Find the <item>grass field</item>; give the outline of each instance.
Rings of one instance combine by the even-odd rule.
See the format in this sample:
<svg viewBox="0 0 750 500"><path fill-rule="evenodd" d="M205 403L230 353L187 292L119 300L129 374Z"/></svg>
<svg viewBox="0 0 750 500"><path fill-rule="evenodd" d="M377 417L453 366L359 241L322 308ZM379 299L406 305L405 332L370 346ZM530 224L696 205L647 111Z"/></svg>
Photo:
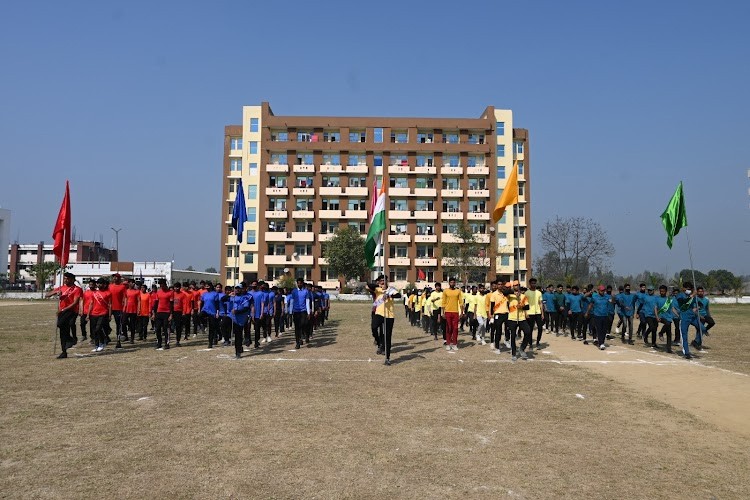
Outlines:
<svg viewBox="0 0 750 500"><path fill-rule="evenodd" d="M0 495L4 498L383 498L394 497L417 498L750 498L750 417L729 425L710 396L743 401L750 392L750 356L746 347L750 308L739 306L714 307L717 324L707 342L709 349L693 364L676 357L660 361L641 345L601 352L553 335L544 335L545 352L537 352L532 361L511 363L509 354L497 355L460 334L459 351L453 354L398 316L396 323L391 367L384 366L371 341L368 304L333 304L329 326L315 335L311 347L291 352L294 343L289 334L235 361L233 347L206 350L202 334L179 349L155 351L152 341L92 355L88 343L70 351L68 360L53 359L54 304L17 305L0 303ZM664 386L664 394L649 385L653 381ZM710 387L724 388L722 393L710 395Z"/></svg>

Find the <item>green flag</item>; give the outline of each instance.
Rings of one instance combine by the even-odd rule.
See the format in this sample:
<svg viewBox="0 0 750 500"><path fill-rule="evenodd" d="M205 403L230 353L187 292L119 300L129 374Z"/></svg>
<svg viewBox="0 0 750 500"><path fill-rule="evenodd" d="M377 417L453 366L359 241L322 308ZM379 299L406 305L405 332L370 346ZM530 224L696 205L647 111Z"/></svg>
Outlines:
<svg viewBox="0 0 750 500"><path fill-rule="evenodd" d="M683 191L682 182L680 182L675 192L671 198L667 207L661 215L662 223L667 233L667 245L671 250L673 237L678 234L681 228L688 226Z"/></svg>

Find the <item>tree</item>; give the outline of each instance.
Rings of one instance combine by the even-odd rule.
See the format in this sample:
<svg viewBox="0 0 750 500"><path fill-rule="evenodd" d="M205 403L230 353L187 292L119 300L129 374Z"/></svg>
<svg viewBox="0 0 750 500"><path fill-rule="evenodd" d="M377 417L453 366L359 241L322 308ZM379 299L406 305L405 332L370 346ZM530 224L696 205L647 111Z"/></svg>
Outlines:
<svg viewBox="0 0 750 500"><path fill-rule="evenodd" d="M189 265L186 269L186 271L195 271L195 270L192 265Z"/></svg>
<svg viewBox="0 0 750 500"><path fill-rule="evenodd" d="M329 274L343 279L344 282L354 278L368 275L365 255L364 240L357 230L348 225L339 227L335 233L334 237L327 241L323 249L323 257L327 259Z"/></svg>
<svg viewBox="0 0 750 500"><path fill-rule="evenodd" d="M722 295L724 294L725 290L729 289L733 289L733 286L735 278L734 274L727 270L721 269L717 270L713 270L709 271L708 276L713 277L716 281L716 285Z"/></svg>
<svg viewBox="0 0 750 500"><path fill-rule="evenodd" d="M699 271L694 271L695 280L693 277L693 271L690 269L682 269L678 274L681 281L680 285L686 281L692 282L695 287L708 283L707 275Z"/></svg>
<svg viewBox="0 0 750 500"><path fill-rule="evenodd" d="M207 267L204 272L209 273L217 273L217 270L213 267Z"/></svg>
<svg viewBox="0 0 750 500"><path fill-rule="evenodd" d="M286 288L293 289L296 285L294 277L291 274L287 273L278 278L276 283L279 288Z"/></svg>
<svg viewBox="0 0 750 500"><path fill-rule="evenodd" d="M562 218L558 216L554 219L546 222L539 236L539 240L546 251L545 256L551 252L555 253L559 262L558 278L568 281L582 283L589 280L592 268L596 270L599 275L607 272L608 259L614 255L615 250L608 237L607 233L599 224L590 218L578 217Z"/></svg>
<svg viewBox="0 0 750 500"><path fill-rule="evenodd" d="M740 276L736 276L732 281L731 285L731 289L733 290L735 296L742 297L744 290L744 279Z"/></svg>
<svg viewBox="0 0 750 500"><path fill-rule="evenodd" d="M442 267L449 275L457 277L460 282L466 285L469 281L478 282L484 282L489 264L489 259L486 255L486 244L480 242L468 222L463 221L458 224L458 230L455 236L456 241L442 244L441 249Z"/></svg>
<svg viewBox="0 0 750 500"><path fill-rule="evenodd" d="M60 269L60 264L56 261L48 262L50 261L37 264L26 269L26 272L31 276L36 278L37 285L42 293L42 298L44 295L44 290L47 284L50 280Z"/></svg>

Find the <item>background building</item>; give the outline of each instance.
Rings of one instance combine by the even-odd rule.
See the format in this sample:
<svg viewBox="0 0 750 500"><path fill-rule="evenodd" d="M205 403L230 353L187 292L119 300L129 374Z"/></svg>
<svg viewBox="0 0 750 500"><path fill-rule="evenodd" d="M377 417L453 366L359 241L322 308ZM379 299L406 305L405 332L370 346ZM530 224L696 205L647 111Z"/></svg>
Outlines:
<svg viewBox="0 0 750 500"><path fill-rule="evenodd" d="M28 268L43 262L54 262L53 245L40 242L36 244L24 244L14 243L7 246L8 250L6 267L10 283L19 284L36 283L36 279L27 272ZM71 242L68 263L72 264L84 262L91 263L118 262L117 251L104 247L100 242L86 241Z"/></svg>
<svg viewBox="0 0 750 500"><path fill-rule="evenodd" d="M388 229L385 239L386 270L396 287L414 281L418 286L446 279L440 263L440 245L454 240L458 221L466 221L486 246L489 264L486 279L511 278L517 265L519 279L524 282L530 267L531 246L528 130L513 128L513 111L487 107L479 118L384 118L275 116L266 101L259 106L244 106L242 125L226 126L223 169L221 275L226 281L262 279L273 280L287 273L335 289L338 277L330 275L320 249L340 225L349 224L365 236L369 227L368 212L374 180L381 175L388 191ZM509 210L496 227L491 227L490 214L505 185L505 180L515 162L519 165L518 252L513 251L513 212ZM243 241L237 254L236 237L230 223L237 182L243 179L248 215Z"/></svg>

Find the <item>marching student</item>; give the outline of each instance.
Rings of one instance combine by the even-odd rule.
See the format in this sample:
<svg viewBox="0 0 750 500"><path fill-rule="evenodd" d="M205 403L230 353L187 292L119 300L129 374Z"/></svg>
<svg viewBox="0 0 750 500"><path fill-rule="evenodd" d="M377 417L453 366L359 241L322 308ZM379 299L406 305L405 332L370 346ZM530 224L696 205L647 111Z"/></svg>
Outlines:
<svg viewBox="0 0 750 500"><path fill-rule="evenodd" d="M680 330L683 354L687 360L692 358L689 347L691 345L701 351L701 328L699 320L699 308L697 304L696 295L693 294L693 286L692 282L686 281L683 285L683 291L676 296L676 300L680 311ZM688 344L688 330L691 325L696 328L696 339L692 342Z"/></svg>
<svg viewBox="0 0 750 500"><path fill-rule="evenodd" d="M577 331L579 331L579 325L582 321L583 303L583 296L579 294L579 287L576 285L571 287L571 293L566 295L565 302L565 307L567 311L568 322L571 333L571 338L574 340L581 338L580 334L576 336ZM584 344L588 343L584 338Z"/></svg>
<svg viewBox="0 0 750 500"><path fill-rule="evenodd" d="M542 292L537 289L537 282L536 278L531 278L529 281L529 289L524 292L528 300L529 305L529 309L527 312L527 320L532 333L532 341L534 327L536 326L538 331L536 341L536 347L539 348L543 333L544 311L542 303Z"/></svg>
<svg viewBox="0 0 750 500"><path fill-rule="evenodd" d="M233 327L229 309L229 299L233 289L228 285L223 291L221 283L217 283L214 288L219 302L218 307L218 323L223 341L222 345L226 347L231 345L231 337Z"/></svg>
<svg viewBox="0 0 750 500"><path fill-rule="evenodd" d="M232 324L232 330L234 334L235 354L236 359L240 359L243 351L243 334L245 331L245 325L252 319L253 299L250 295L246 294L247 287L239 284L234 287L234 294L228 298L227 302Z"/></svg>
<svg viewBox="0 0 750 500"><path fill-rule="evenodd" d="M434 291L430 294L429 298L431 315L431 332L434 336L434 339L437 340L438 333L442 333L444 342L445 345L445 331L441 321L440 311L442 307L442 294L443 296L442 285L440 282L436 282Z"/></svg>
<svg viewBox="0 0 750 500"><path fill-rule="evenodd" d="M377 354L385 354L384 365L390 365L390 356L391 342L394 324L394 306L393 299L401 298L401 295L395 289L387 287L386 277L380 274L375 283L367 284L373 299L373 306L374 314L372 315L371 328L373 336L377 336L378 340L378 349Z"/></svg>
<svg viewBox="0 0 750 500"><path fill-rule="evenodd" d="M94 340L95 347L92 352L99 352L103 351L107 342L107 333L106 328L109 323L109 319L112 312L112 298L111 293L107 288L107 281L100 277L97 281L97 289L93 292L93 296L87 313L91 327L91 333Z"/></svg>
<svg viewBox="0 0 750 500"><path fill-rule="evenodd" d="M623 321L621 333L621 342L625 343L625 335L628 334L628 343L633 344L633 318L636 306L636 295L631 294L631 286L629 283L625 283L623 293L618 294L616 298Z"/></svg>
<svg viewBox="0 0 750 500"><path fill-rule="evenodd" d="M647 292L646 296L641 298L642 312L646 322L646 328L643 337L645 345L655 348L657 347L656 342L657 329L658 325L655 303L654 288L653 284L647 287ZM649 343L649 337L651 337L651 343Z"/></svg>
<svg viewBox="0 0 750 500"><path fill-rule="evenodd" d="M561 332L564 336L568 323L568 316L566 307L566 295L563 291L563 285L558 283L554 298L557 315L557 322L555 328L555 333Z"/></svg>
<svg viewBox="0 0 750 500"><path fill-rule="evenodd" d="M492 316L490 320L493 344L496 353L500 354L500 342L501 344L504 328L506 332L506 346L510 348L510 340L507 333L507 323L509 311L507 295L511 292L503 287L498 279L493 285L494 290L491 295L490 302L490 308L492 312Z"/></svg>
<svg viewBox="0 0 750 500"><path fill-rule="evenodd" d="M615 300L613 294L613 289L611 285L606 286L606 295L611 299L608 303L607 308L607 315L606 334L610 335L615 316L616 306Z"/></svg>
<svg viewBox="0 0 750 500"><path fill-rule="evenodd" d="M127 341L130 333L130 343L135 344L135 334L137 327L137 320L140 295L140 290L135 285L135 281L132 279L127 279L126 282L127 287L124 300L123 308L122 329L124 340Z"/></svg>
<svg viewBox="0 0 750 500"><path fill-rule="evenodd" d="M293 289L285 288L285 306L286 316L285 325L287 329L291 329L293 327L294 323L293 307L292 300L292 296L291 296Z"/></svg>
<svg viewBox="0 0 750 500"><path fill-rule="evenodd" d="M484 298L478 294L478 286L474 285L470 288L470 293L465 296L464 310L466 315L466 320L473 340L477 340L477 330L478 328L477 311L479 307L479 301L482 300L482 307L484 304Z"/></svg>
<svg viewBox="0 0 750 500"><path fill-rule="evenodd" d="M220 287L219 291L211 290L199 295L199 300L200 318L201 324L206 324L208 327L208 348L212 348L216 344L218 344L219 334L219 326L218 322L219 314ZM205 286L211 286L211 282L203 284Z"/></svg>
<svg viewBox="0 0 750 500"><path fill-rule="evenodd" d="M174 316L174 305L182 302L175 300L175 293L167 287L166 279L159 279L159 288L155 293L155 302L153 315L157 339L157 349L170 349L170 333L169 328ZM164 344L161 343L164 339Z"/></svg>
<svg viewBox="0 0 750 500"><path fill-rule="evenodd" d="M264 329L267 312L266 307L267 297L262 288L263 286L263 282L258 283L254 283L252 293L251 299L253 302L253 314L252 319L254 330L254 347L259 350L260 347L260 342L261 330ZM247 339L245 344L249 346L249 339ZM267 342L266 337L264 334L264 342Z"/></svg>
<svg viewBox="0 0 750 500"><path fill-rule="evenodd" d="M125 296L127 285L123 283L120 273L116 273L112 276L113 280L113 284L105 283L106 290L110 292L112 300L112 316L115 322L116 337L117 341L116 348L121 348L121 340L123 340L123 312Z"/></svg>
<svg viewBox="0 0 750 500"><path fill-rule="evenodd" d="M644 302L648 296L645 283L639 283L639 292L636 293L635 302L635 314L639 319L639 325L635 335L639 338L641 338L646 330L647 326L645 311L643 310Z"/></svg>
<svg viewBox="0 0 750 500"><path fill-rule="evenodd" d="M278 338L280 333L284 333L285 329L284 327L285 319L285 298L283 294L283 289L280 289L276 286L272 287L273 299L273 322L275 337Z"/></svg>
<svg viewBox="0 0 750 500"><path fill-rule="evenodd" d="M88 283L88 289L83 292L81 300L82 304L80 320L80 324L82 335L82 340L87 340L87 325L89 322L88 312L90 308L91 301L93 300L93 291L96 290L96 282L92 277ZM94 344L93 329L93 325L90 338L90 343Z"/></svg>
<svg viewBox="0 0 750 500"><path fill-rule="evenodd" d="M710 313L709 308L709 299L705 295L705 291L703 287L699 286L696 290L697 296L697 302L699 310L699 321L703 329L702 333L707 336L709 336L709 330L716 324Z"/></svg>
<svg viewBox="0 0 750 500"><path fill-rule="evenodd" d="M475 317L476 327L476 337L481 345L486 345L485 336L488 317L486 297L488 296L487 291L482 285L478 292L478 295L475 303L476 305Z"/></svg>
<svg viewBox="0 0 750 500"><path fill-rule="evenodd" d="M269 289L268 283L263 282L262 286L262 290L265 300L265 310L266 312L263 324L264 326L264 340L266 343L270 343L272 339L272 322L275 315L275 293Z"/></svg>
<svg viewBox="0 0 750 500"><path fill-rule="evenodd" d="M549 284L542 295L542 301L544 313L544 328L550 333L555 329L556 321L556 310L554 296L553 285ZM555 332L558 336L559 333Z"/></svg>
<svg viewBox="0 0 750 500"><path fill-rule="evenodd" d="M527 320L527 314L529 307L528 299L525 294L521 293L518 280L511 283L512 288L507 288L508 312L507 328L510 337L512 361L516 361L519 357L525 360L529 358L525 351L527 346L531 346L532 340L532 333L531 328ZM522 336L522 340L519 349L518 356L516 346L516 332L520 329Z"/></svg>
<svg viewBox="0 0 750 500"><path fill-rule="evenodd" d="M309 335L307 329L307 323L311 321L312 307L312 299L305 285L303 278L297 278L297 287L290 292L290 304L289 309L293 315L294 326L295 330L295 349L299 350L302 344L302 338L304 334L309 345Z"/></svg>
<svg viewBox="0 0 750 500"><path fill-rule="evenodd" d="M608 319L609 305L614 300L610 294L606 294L606 287L603 285L599 285L597 293L593 293L590 297L590 302L586 311L586 316L591 315L593 325L596 336L595 345L598 345L600 350L605 350L605 346Z"/></svg>
<svg viewBox="0 0 750 500"><path fill-rule="evenodd" d="M442 307L440 313L445 324L446 350L457 350L457 341L460 312L463 310L463 292L456 288L456 279L452 277L449 280L449 289L442 292Z"/></svg>
<svg viewBox="0 0 750 500"><path fill-rule="evenodd" d="M659 287L659 296L655 298L655 315L658 323L663 325L659 333L660 340L666 332L666 345L665 349L667 353L672 353L671 344L672 346L672 323L674 315L673 313L676 306L673 302L672 297L667 294L667 288L664 284Z"/></svg>
<svg viewBox="0 0 750 500"><path fill-rule="evenodd" d="M324 320L327 321L329 317L330 305L330 296L328 292L321 287L322 292L323 291L324 313Z"/></svg>
<svg viewBox="0 0 750 500"><path fill-rule="evenodd" d="M58 358L61 359L67 358L67 349L77 345L77 338L75 338L75 333L71 334L71 330L75 325L79 310L81 298L83 294L82 289L75 284L75 275L67 271L63 275L63 284L44 295L48 298L54 296L60 296L57 314L57 326L59 329L60 340L62 351Z"/></svg>
<svg viewBox="0 0 750 500"><path fill-rule="evenodd" d="M180 282L175 282L173 286L173 298L172 321L171 320L172 330L175 334L177 347L181 346L180 342L182 337L184 321L183 320L183 314L190 314L192 308L183 309L185 302L186 293L182 290L182 286Z"/></svg>
<svg viewBox="0 0 750 500"><path fill-rule="evenodd" d="M152 308L154 304L154 299L151 293L148 292L148 289L144 283L140 287L138 301L137 330L139 334L138 340L145 341L147 336L149 319Z"/></svg>

